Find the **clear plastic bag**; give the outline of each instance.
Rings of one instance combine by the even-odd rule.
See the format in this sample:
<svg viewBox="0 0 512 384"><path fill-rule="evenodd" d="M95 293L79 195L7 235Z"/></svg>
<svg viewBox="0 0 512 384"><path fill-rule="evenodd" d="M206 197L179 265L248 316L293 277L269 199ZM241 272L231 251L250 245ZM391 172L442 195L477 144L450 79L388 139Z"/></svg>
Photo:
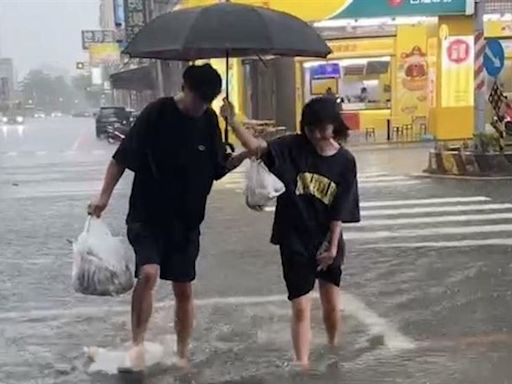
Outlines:
<svg viewBox="0 0 512 384"><path fill-rule="evenodd" d="M260 211L272 204L275 199L280 195L285 192L285 186L276 176L272 174L261 160L252 159L247 174L247 180L245 192L246 198L246 205L253 210Z"/></svg>
<svg viewBox="0 0 512 384"><path fill-rule="evenodd" d="M88 217L83 231L73 245L73 257L72 284L75 291L86 295L103 296L115 296L123 294L131 290L134 283L134 277L131 265L120 239L113 237L108 228L99 218Z"/></svg>

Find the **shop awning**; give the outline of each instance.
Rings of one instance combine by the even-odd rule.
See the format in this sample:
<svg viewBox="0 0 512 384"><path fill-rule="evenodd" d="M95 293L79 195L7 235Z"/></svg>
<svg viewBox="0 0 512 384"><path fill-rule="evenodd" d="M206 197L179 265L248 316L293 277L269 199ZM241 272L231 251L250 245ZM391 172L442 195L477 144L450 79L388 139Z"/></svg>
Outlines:
<svg viewBox="0 0 512 384"><path fill-rule="evenodd" d="M140 92L145 91L154 90L156 86L156 81L155 70L153 66L144 66L115 73L110 76L111 84L113 89L131 90Z"/></svg>

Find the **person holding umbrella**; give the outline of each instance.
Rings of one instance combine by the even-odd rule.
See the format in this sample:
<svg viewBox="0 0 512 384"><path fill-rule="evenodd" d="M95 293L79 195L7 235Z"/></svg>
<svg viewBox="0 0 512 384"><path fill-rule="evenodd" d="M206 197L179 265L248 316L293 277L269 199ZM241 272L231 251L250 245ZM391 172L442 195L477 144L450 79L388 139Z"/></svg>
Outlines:
<svg viewBox="0 0 512 384"><path fill-rule="evenodd" d="M187 366L189 343L193 326L193 314L192 283L196 276L196 262L199 252L200 226L204 218L206 202L213 183L238 166L248 155L244 152L235 156L228 156L222 138L216 113L210 108L210 104L221 92L222 83L220 74L208 64L200 66L190 65L183 74L183 93L176 97L160 99L148 105L143 111L115 153L108 167L99 198L88 206L88 214L100 217L108 205L115 187L127 168L135 173L127 216L128 238L135 252L137 281L132 298L132 348L128 353L125 370L144 370L144 338L153 307L153 292L159 278L172 282L175 300L175 328L177 336L177 352L180 365Z"/></svg>
<svg viewBox="0 0 512 384"><path fill-rule="evenodd" d="M360 222L359 201L356 165L353 155L339 143L347 138L349 129L340 116L336 100L328 97L320 97L311 100L303 108L299 134L288 135L269 142L254 137L238 123L232 106L229 121L239 140L252 156L259 156L271 172L277 176L286 187L286 191L278 197L271 242L279 246L284 278L292 308L291 332L296 360L304 370L308 370L311 332L311 292L318 279L324 321L329 346L336 346L340 322L340 284L345 248L342 233L342 224Z"/></svg>

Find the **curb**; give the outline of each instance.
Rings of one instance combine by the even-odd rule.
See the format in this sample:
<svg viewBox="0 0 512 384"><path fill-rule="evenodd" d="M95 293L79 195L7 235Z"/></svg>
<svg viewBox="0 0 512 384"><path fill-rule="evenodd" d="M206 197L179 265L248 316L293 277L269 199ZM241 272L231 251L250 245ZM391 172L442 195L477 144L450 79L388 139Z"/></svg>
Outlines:
<svg viewBox="0 0 512 384"><path fill-rule="evenodd" d="M512 176L480 176L446 175L437 174L421 173L416 173L414 174L410 174L411 177L422 178L448 179L455 180L463 180L484 181L501 181L512 180Z"/></svg>

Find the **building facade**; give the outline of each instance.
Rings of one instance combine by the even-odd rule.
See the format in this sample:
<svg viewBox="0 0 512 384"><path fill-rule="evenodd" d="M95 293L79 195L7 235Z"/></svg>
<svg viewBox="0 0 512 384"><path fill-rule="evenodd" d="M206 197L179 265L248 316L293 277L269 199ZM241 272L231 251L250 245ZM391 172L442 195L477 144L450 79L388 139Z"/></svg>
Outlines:
<svg viewBox="0 0 512 384"><path fill-rule="evenodd" d="M14 96L15 83L14 74L14 68L12 59L8 58L0 58L0 104L7 104L13 100Z"/></svg>

